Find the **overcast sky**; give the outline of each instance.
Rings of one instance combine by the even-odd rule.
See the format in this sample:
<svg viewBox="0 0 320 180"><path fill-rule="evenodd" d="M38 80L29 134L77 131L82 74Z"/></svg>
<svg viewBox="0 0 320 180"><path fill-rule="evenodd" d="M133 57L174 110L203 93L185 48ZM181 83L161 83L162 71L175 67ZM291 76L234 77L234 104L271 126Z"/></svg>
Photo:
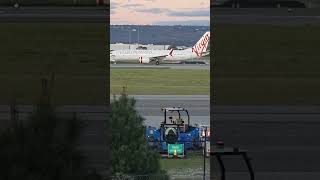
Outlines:
<svg viewBox="0 0 320 180"><path fill-rule="evenodd" d="M111 17L110 18L112 25L202 25L209 26L210 16L210 0L111 0L110 5L111 9L110 10Z"/></svg>

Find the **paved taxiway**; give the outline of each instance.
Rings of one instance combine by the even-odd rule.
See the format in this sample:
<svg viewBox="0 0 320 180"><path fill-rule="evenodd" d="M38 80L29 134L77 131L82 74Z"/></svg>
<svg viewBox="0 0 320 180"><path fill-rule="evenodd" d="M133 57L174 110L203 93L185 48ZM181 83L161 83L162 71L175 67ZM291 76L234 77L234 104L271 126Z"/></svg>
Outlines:
<svg viewBox="0 0 320 180"><path fill-rule="evenodd" d="M194 125L195 123L201 125L210 125L210 97L205 95L133 95L137 102L136 107L139 113L146 119L145 124L149 126L154 126L158 127L163 119L163 113L161 110L162 107L185 107L189 112L190 117L191 121L190 123Z"/></svg>
<svg viewBox="0 0 320 180"><path fill-rule="evenodd" d="M201 125L210 125L210 97L208 96L194 95L196 96L178 96L162 95L164 96L158 95L141 95L133 97L137 100L136 106L141 115L145 117L145 121L146 125L154 126L158 127L163 119L163 113L161 110L162 107L184 107L188 110L190 117L191 124L194 125L195 123Z"/></svg>
<svg viewBox="0 0 320 180"><path fill-rule="evenodd" d="M320 24L320 8L301 8L288 10L288 8L238 8L240 9L234 8L211 8L211 21L213 24L217 23L217 24L221 23L242 24L283 24L287 25L292 24Z"/></svg>
<svg viewBox="0 0 320 180"><path fill-rule="evenodd" d="M150 69L191 69L198 70L196 69L206 70L210 70L210 65L208 64L162 64L158 65L148 64L110 64L110 67L116 69L143 69L141 68Z"/></svg>
<svg viewBox="0 0 320 180"><path fill-rule="evenodd" d="M263 24L320 24L320 9L316 8L304 9L305 8L297 9L293 9L289 12L287 8L238 8L240 9L232 8L211 8L211 22L216 23L241 23L248 24L246 23ZM109 15L109 7L105 6L100 7L22 7L18 8L8 7L0 7L0 22L97 22L108 23Z"/></svg>
<svg viewBox="0 0 320 180"><path fill-rule="evenodd" d="M109 18L109 12L107 7L22 7L18 8L8 7L0 7L0 22L96 22L107 23Z"/></svg>
<svg viewBox="0 0 320 180"><path fill-rule="evenodd" d="M320 178L320 107L316 106L310 107L282 106L215 106L211 114L212 120L212 127L215 140L219 139L224 141L226 146L240 147L248 150L255 170L256 179L261 180L273 179L278 180L288 179L293 180L309 179L315 180ZM160 108L167 106L180 106L188 108L190 112L192 123L205 124L210 124L210 96L168 96L138 95L134 96L137 101L136 106L138 110L146 119L146 125L158 126L163 117ZM231 179L248 179L245 166L242 160L236 157L225 158L227 174ZM217 165L211 167L217 168Z"/></svg>
<svg viewBox="0 0 320 180"><path fill-rule="evenodd" d="M273 179L278 180L288 179L292 180L311 179L313 180L320 179L320 112L320 107L316 106L309 107L285 106L215 106L211 115L215 138L224 141L226 146L232 146L247 149L252 160L256 175L256 179L261 180ZM242 160L238 158L225 158L227 172L230 172L230 179L248 179L248 174L244 173L246 169Z"/></svg>

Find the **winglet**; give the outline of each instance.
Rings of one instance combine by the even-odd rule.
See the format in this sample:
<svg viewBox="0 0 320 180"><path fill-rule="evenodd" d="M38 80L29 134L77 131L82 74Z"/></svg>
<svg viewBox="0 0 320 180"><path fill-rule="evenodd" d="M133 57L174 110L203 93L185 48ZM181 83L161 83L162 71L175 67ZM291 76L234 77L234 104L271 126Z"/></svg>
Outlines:
<svg viewBox="0 0 320 180"><path fill-rule="evenodd" d="M172 47L169 53L169 54L172 58L173 53L173 49Z"/></svg>

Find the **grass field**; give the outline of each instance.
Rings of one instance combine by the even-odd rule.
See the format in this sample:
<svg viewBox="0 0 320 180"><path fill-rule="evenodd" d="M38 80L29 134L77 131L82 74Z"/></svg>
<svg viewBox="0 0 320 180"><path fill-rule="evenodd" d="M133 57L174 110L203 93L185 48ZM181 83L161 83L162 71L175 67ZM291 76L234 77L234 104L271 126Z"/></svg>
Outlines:
<svg viewBox="0 0 320 180"><path fill-rule="evenodd" d="M165 69L111 69L111 94L120 94L124 86L127 87L128 94L140 95L168 95L209 95L210 91L210 70L187 70Z"/></svg>
<svg viewBox="0 0 320 180"><path fill-rule="evenodd" d="M161 159L160 162L161 168L167 171L170 175L174 175L179 176L179 175L190 176L196 174L201 174L203 171L204 164L204 160L202 155L202 151L194 151L196 152L189 151L187 155L187 158L183 159ZM209 174L210 166L210 159L206 157L206 170Z"/></svg>
<svg viewBox="0 0 320 180"><path fill-rule="evenodd" d="M232 25L218 24L214 25L214 59L215 65L210 71L182 70L131 70L119 69L111 71L111 89L109 86L108 79L107 59L105 53L108 31L104 24L50 23L0 23L0 37L2 41L0 48L1 58L0 75L1 89L0 87L1 100L0 104L8 103L14 96L22 103L28 103L36 101L41 91L41 78L49 76L53 71L56 76L54 91L54 99L56 103L69 104L92 104L105 102L102 98L109 87L111 94L118 94L126 85L130 94L209 94L209 73L212 73L212 82L211 87L215 92L216 103L221 105L254 104L266 105L270 104L283 105L291 104L296 105L319 105L320 99L320 71L319 51L320 43L320 26L306 25L293 26L251 25Z"/></svg>
<svg viewBox="0 0 320 180"><path fill-rule="evenodd" d="M254 105L320 105L320 98L319 94L320 90L320 63L319 59L320 37L320 26L303 25L295 26L249 25L232 25L218 24L214 26L214 55L215 67L211 69L213 79L211 87L215 90L216 104L227 105L247 104Z"/></svg>
<svg viewBox="0 0 320 180"><path fill-rule="evenodd" d="M32 103L38 100L41 93L41 79L50 76L53 72L56 76L53 90L54 102L58 104L100 104L105 102L106 92L108 87L107 76L108 70L106 70L105 45L108 33L104 24L86 23L0 23L0 35L1 43L0 50L1 58L0 75L1 89L0 87L1 100L0 104L5 104L15 97L19 103Z"/></svg>

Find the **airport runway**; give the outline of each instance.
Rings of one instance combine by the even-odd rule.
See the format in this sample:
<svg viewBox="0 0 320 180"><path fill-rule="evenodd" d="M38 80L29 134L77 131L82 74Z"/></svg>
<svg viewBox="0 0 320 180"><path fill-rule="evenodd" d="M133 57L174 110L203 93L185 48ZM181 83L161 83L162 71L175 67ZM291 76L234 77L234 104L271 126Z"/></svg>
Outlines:
<svg viewBox="0 0 320 180"><path fill-rule="evenodd" d="M238 8L240 9L234 8L211 8L211 22L214 24L224 23L239 24L282 24L286 25L309 24L320 24L320 8L306 8L294 9L288 10L288 8Z"/></svg>
<svg viewBox="0 0 320 180"><path fill-rule="evenodd" d="M234 8L211 8L211 21L213 24L218 23L230 23L245 24L249 23L258 24L320 24L320 9L316 8L304 9L293 9L289 12L287 8L249 8L251 9L242 8L238 9ZM0 7L0 22L95 22L108 23L110 15L108 6L103 6L99 7L21 7L17 9L12 7Z"/></svg>
<svg viewBox="0 0 320 180"><path fill-rule="evenodd" d="M256 180L281 180L285 179L296 180L306 179L311 180L320 180L320 106L305 107L285 106L214 106L211 113L212 120L211 127L213 130L214 141L219 140L224 140L225 146L238 147L248 150L255 170ZM146 125L158 126L163 117L160 108L166 106L186 106L190 111L191 119L200 124L208 124L210 118L209 101L209 96L142 96L134 96L137 100L137 109L146 119ZM237 157L224 158L227 171L227 179L245 180L249 177L243 160ZM212 167L217 171L218 167L215 163Z"/></svg>
<svg viewBox="0 0 320 180"><path fill-rule="evenodd" d="M211 127L213 131L214 140L223 140L226 146L239 147L248 150L255 170L256 180L281 180L285 179L294 180L299 180L303 179L312 180L320 180L320 106L305 107L289 106L216 106L212 107L211 116ZM146 125L158 126L163 117L160 108L168 106L178 106L185 107L189 110L191 117L191 123L205 124L209 124L210 120L210 97L198 95L191 96L147 95L135 95L137 102L136 106L138 111L146 118ZM93 159L92 161L101 162L101 152L105 149L101 145L105 140L108 125L105 121L105 114L101 108L79 107L63 109L67 112L73 112L73 108L80 112L77 117L82 117L87 126L84 133L81 138L81 143ZM227 172L227 176L237 180L248 179L248 175L242 160L236 157L225 158ZM8 118L8 108L0 106L3 110L3 114L0 118ZM211 166L217 170L218 166Z"/></svg>
<svg viewBox="0 0 320 180"><path fill-rule="evenodd" d="M137 101L136 108L140 113L146 120L145 121L146 125L158 127L163 119L163 113L161 110L162 107L184 107L188 110L190 117L192 125L196 124L203 125L210 125L210 97L203 95L196 95L192 96L184 95L179 96L173 95L172 96L168 95L136 95L132 97L134 97Z"/></svg>
<svg viewBox="0 0 320 180"><path fill-rule="evenodd" d="M226 146L240 147L248 150L255 170L257 180L279 180L288 179L292 180L311 179L313 180L320 179L320 112L320 107L316 106L310 107L280 106L215 106L211 115L212 119L212 127L215 140L223 140ZM248 179L248 175L246 172L246 168L242 160L236 157L230 158L225 158L227 172L229 172L231 179Z"/></svg>
<svg viewBox="0 0 320 180"><path fill-rule="evenodd" d="M197 69L206 70L210 70L210 65L202 64L162 64L158 65L148 64L110 64L110 67L116 69L139 69L143 68L148 69L192 69L196 70Z"/></svg>
<svg viewBox="0 0 320 180"><path fill-rule="evenodd" d="M104 23L109 23L109 8L105 7L21 7L17 9L12 7L0 7L0 22L88 22L97 23L95 22Z"/></svg>
<svg viewBox="0 0 320 180"><path fill-rule="evenodd" d="M285 106L214 106L211 113L211 128L213 129L214 141L219 140L224 140L225 146L238 147L248 150L254 167L257 180L281 180L285 179L296 180L306 179L311 180L315 180L320 179L320 106L307 107ZM210 123L209 96L141 96L134 96L137 101L137 109L146 119L146 125L158 126L163 117L160 108L167 106L182 106L187 107L190 111L192 123L206 124ZM240 180L248 178L245 165L242 160L237 157L224 158L227 171L227 178ZM218 167L214 165L215 170L216 171Z"/></svg>

